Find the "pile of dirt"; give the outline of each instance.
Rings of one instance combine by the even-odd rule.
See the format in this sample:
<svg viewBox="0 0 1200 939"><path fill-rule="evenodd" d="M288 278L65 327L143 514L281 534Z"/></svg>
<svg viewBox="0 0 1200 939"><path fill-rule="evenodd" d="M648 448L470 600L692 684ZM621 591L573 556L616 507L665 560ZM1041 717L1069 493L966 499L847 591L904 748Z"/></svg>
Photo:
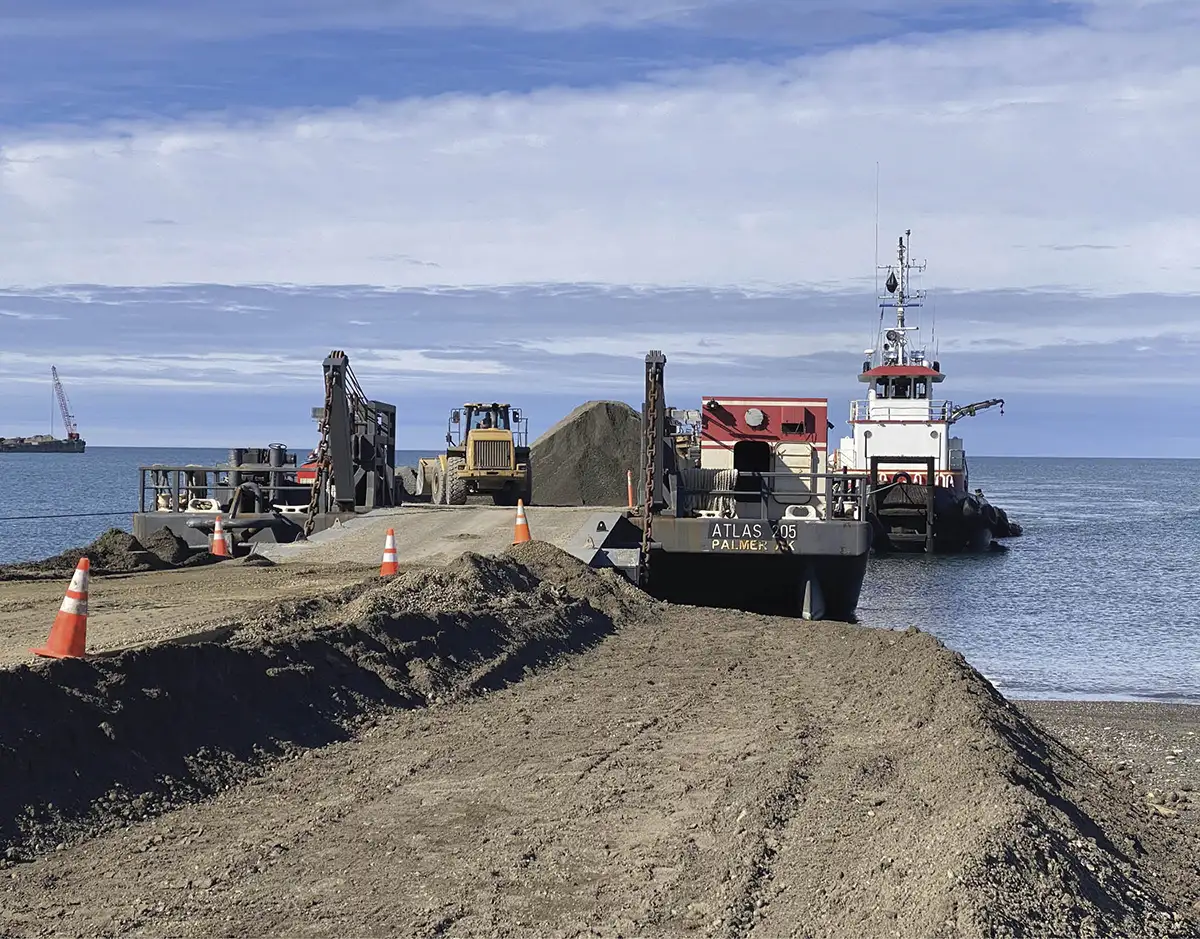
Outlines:
<svg viewBox="0 0 1200 939"><path fill-rule="evenodd" d="M564 553L547 546L531 554L539 572L512 557L496 559L468 553L446 568L415 570L388 580L368 581L322 596L278 604L245 621L215 627L207 634L220 640L162 644L92 659L39 662L0 672L0 780L0 865L205 797L257 772L262 765L287 753L345 739L376 711L441 703L449 698L496 689L542 664L592 645L615 628L617 616L650 601L618 577L592 572ZM573 569L571 576L554 579L557 572Z"/></svg>
<svg viewBox="0 0 1200 939"><path fill-rule="evenodd" d="M88 545L67 550L59 554L39 561L23 562L0 567L0 581L15 580L32 580L68 577L83 556L88 556L92 575L139 572L159 569L168 566L158 555L150 552L128 532L113 527Z"/></svg>
<svg viewBox="0 0 1200 939"><path fill-rule="evenodd" d="M633 471L635 492L640 491L641 470L641 418L639 412L621 401L590 401L578 407L539 437L532 445L530 460L533 476L533 502L538 505L567 506L581 505L624 506L627 502L627 471Z"/></svg>
<svg viewBox="0 0 1200 939"><path fill-rule="evenodd" d="M915 628L899 635L821 624L813 630L809 667L820 669L829 705L819 705L791 763L747 809L761 819L761 836L731 847L731 868L747 855L748 874L733 877L729 889L737 925L774 934L773 924L818 923L831 934L1006 937L1029 936L1195 936L1200 847L1193 838L1182 848L1181 835L1110 774L1100 771L1026 717L958 654ZM770 913L760 924L753 901L768 895L760 868L790 891L772 899Z"/></svg>
<svg viewBox="0 0 1200 939"><path fill-rule="evenodd" d="M144 543L144 548L163 562L164 566L173 567L181 565L188 561L192 555L192 550L185 540L164 527L152 534Z"/></svg>
<svg viewBox="0 0 1200 939"><path fill-rule="evenodd" d="M57 555L40 560L0 566L0 582L42 580L68 578L82 557L89 557L91 576L135 573L204 565L220 560L206 551L194 552L182 538L165 529L155 532L144 545L128 532L113 527L88 545L69 549Z"/></svg>

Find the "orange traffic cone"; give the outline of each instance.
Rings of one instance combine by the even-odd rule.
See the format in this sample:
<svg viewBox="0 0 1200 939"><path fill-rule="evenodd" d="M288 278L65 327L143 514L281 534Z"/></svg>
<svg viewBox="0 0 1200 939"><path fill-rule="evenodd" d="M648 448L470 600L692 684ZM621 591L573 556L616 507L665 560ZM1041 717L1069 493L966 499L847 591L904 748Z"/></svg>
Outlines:
<svg viewBox="0 0 1200 939"><path fill-rule="evenodd" d="M398 572L398 564L394 530L389 528L386 533L385 543L382 561L380 571L380 576L383 577L394 575Z"/></svg>
<svg viewBox="0 0 1200 939"><path fill-rule="evenodd" d="M523 500L518 500L513 543L514 545L532 541L528 522L525 513Z"/></svg>
<svg viewBox="0 0 1200 939"><path fill-rule="evenodd" d="M30 650L36 655L53 658L84 657L86 643L87 607L90 560L84 556L78 563L50 632L46 645L41 648Z"/></svg>
<svg viewBox="0 0 1200 939"><path fill-rule="evenodd" d="M215 519L215 524L210 549L211 554L218 557L230 557L230 552L229 547L223 527L221 515L218 513Z"/></svg>

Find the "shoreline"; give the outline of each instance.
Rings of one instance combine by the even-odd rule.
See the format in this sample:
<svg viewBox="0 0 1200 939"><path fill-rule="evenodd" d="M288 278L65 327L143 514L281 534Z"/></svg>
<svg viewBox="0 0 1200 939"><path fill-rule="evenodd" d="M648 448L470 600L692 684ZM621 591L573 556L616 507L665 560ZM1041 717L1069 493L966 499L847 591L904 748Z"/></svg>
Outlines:
<svg viewBox="0 0 1200 939"><path fill-rule="evenodd" d="M1144 805L1161 801L1158 812L1167 822L1200 834L1200 707L1195 704L1172 704L1141 702L1008 699L1018 710L1100 770L1123 781L1128 788L1130 800Z"/></svg>

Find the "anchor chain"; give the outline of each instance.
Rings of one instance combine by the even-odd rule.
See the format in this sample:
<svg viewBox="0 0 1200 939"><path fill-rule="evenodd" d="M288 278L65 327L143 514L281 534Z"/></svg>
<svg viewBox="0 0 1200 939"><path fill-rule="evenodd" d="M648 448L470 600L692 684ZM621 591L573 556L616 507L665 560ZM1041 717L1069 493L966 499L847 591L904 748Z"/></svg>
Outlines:
<svg viewBox="0 0 1200 939"><path fill-rule="evenodd" d="M330 464L328 449L329 414L331 409L333 389L332 374L326 374L325 402L320 425L320 437L316 452L316 476L314 480L305 522L303 528L303 538L309 537L313 531L321 493L327 488Z"/></svg>
<svg viewBox="0 0 1200 939"><path fill-rule="evenodd" d="M639 575L640 586L647 587L649 580L649 562L652 531L655 474L660 438L658 423L658 394L661 383L661 363L650 363L648 372L646 442L646 462L644 482L643 526Z"/></svg>

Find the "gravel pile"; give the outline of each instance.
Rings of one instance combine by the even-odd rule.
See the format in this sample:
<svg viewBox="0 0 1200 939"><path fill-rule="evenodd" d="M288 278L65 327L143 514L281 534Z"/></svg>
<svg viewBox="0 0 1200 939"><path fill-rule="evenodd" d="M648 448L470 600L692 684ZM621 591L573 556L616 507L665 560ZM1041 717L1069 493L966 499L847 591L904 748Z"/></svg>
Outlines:
<svg viewBox="0 0 1200 939"><path fill-rule="evenodd" d="M0 581L45 579L69 576L83 556L89 557L92 576L113 573L126 573L159 569L166 566L158 556L147 551L130 533L115 528L109 530L86 546L69 549L59 554L39 561L24 562L0 567Z"/></svg>
<svg viewBox="0 0 1200 939"><path fill-rule="evenodd" d="M40 560L0 566L0 582L57 579L69 576L83 556L89 557L91 576L133 573L212 563L215 559L206 552L193 553L184 540L164 529L153 534L144 545L128 532L113 527L88 545L69 549L57 555Z"/></svg>
<svg viewBox="0 0 1200 939"><path fill-rule="evenodd" d="M0 726L0 865L52 849L63 839L92 836L139 818L209 796L288 752L344 740L373 713L396 708L412 708L501 687L541 664L590 647L615 628L614 615L652 602L617 576L591 571L557 548L526 549L538 572L511 556L497 559L468 554L444 568L415 570L388 580L373 579L325 595L281 603L246 621L212 628L221 641L148 646L105 658L40 662L0 672L0 701L5 701L5 718Z"/></svg>
<svg viewBox="0 0 1200 939"><path fill-rule="evenodd" d="M534 504L561 506L589 505L604 506L625 506L627 501L627 472L633 470L636 494L640 489L641 471L641 418L639 412L621 401L590 401L577 408L539 437L531 447Z"/></svg>
<svg viewBox="0 0 1200 939"><path fill-rule="evenodd" d="M179 566L190 560L193 551L184 539L176 535L167 528L161 528L148 538L144 544L144 548L162 561L164 566L173 567Z"/></svg>

